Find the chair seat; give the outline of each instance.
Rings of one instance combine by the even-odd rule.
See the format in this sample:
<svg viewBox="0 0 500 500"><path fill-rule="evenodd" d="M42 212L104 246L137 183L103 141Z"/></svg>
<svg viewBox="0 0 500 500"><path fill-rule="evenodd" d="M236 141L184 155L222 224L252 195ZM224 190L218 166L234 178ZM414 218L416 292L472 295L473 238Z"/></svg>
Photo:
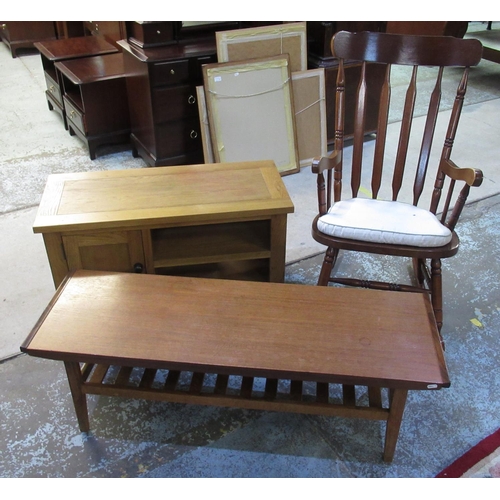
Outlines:
<svg viewBox="0 0 500 500"><path fill-rule="evenodd" d="M317 228L324 234L335 237L377 243L414 246L421 247L440 247L449 243L452 238L452 232L438 220L433 213L410 204L394 201L359 198L348 199L333 204L327 214L320 217L317 223Z"/></svg>

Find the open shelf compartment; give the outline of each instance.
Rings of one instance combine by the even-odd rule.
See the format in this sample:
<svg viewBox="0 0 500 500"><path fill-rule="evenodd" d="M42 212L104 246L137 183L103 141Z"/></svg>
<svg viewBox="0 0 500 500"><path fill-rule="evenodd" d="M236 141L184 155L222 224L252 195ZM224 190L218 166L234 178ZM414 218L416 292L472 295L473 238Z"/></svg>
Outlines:
<svg viewBox="0 0 500 500"><path fill-rule="evenodd" d="M155 269L206 264L213 264L221 262L265 259L269 259L271 255L270 242L270 220L265 220L238 222L158 229L152 231L153 256Z"/></svg>

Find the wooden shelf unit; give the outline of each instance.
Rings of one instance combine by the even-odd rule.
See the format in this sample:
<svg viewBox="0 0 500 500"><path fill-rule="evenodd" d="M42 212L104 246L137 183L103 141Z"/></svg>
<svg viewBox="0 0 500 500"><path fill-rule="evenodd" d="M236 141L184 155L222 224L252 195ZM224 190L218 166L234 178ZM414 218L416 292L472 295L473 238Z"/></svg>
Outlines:
<svg viewBox="0 0 500 500"><path fill-rule="evenodd" d="M59 285L69 271L79 269L156 274L163 274L279 282L284 280L287 214L293 212L293 205L273 161L263 161L137 169L73 174L57 174L49 177L34 225L34 231L43 235L55 285Z"/></svg>

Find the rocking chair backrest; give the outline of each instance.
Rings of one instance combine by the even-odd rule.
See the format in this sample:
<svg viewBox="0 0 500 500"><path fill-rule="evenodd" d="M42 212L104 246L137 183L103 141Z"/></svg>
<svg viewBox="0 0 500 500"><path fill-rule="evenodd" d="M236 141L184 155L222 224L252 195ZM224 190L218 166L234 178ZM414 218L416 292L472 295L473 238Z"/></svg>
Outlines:
<svg viewBox="0 0 500 500"><path fill-rule="evenodd" d="M344 145L345 82L345 62L358 61L362 62L355 107L351 183L352 197L359 195L363 162L363 148L365 137L365 119L369 93L366 67L367 63L377 63L386 65L385 77L382 84L378 106L378 120L371 178L371 197L377 198L381 186L388 125L391 90L390 78L392 65L404 65L413 67L405 98L398 145L392 175L392 199L396 200L400 193L406 166L408 149L417 93L418 66L437 66L437 78L430 98L413 185L413 204L417 205L422 193L426 176L441 98L441 86L444 67L463 67L451 113L429 208L433 213L437 213L445 174L456 168L450 157L466 91L469 69L481 61L482 47L478 40L439 36L417 36L370 32L352 33L342 31L335 34L331 42L332 54L339 59L339 66L336 90L336 108L334 149L340 154L333 175L328 171L327 200L325 205L330 206L332 189L335 202L340 200L342 187L342 152ZM443 213L442 221L452 229L462 207L457 207L458 213L447 219L447 213L451 203L453 188L452 184L450 193L445 197L444 206L440 208ZM465 180L464 193L466 199L470 185L479 185L481 180L470 172Z"/></svg>

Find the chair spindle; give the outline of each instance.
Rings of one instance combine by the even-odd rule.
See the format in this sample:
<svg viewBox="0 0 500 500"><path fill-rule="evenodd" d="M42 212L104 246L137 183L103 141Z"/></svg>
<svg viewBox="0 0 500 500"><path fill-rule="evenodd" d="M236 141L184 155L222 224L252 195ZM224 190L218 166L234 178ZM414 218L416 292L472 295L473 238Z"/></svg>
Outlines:
<svg viewBox="0 0 500 500"><path fill-rule="evenodd" d="M411 79L407 90L404 107L402 119L397 153L392 186L393 192L393 201L397 200L398 195L402 185L403 176L405 168L407 154L413 116L415 104L416 96L417 66L414 65Z"/></svg>

